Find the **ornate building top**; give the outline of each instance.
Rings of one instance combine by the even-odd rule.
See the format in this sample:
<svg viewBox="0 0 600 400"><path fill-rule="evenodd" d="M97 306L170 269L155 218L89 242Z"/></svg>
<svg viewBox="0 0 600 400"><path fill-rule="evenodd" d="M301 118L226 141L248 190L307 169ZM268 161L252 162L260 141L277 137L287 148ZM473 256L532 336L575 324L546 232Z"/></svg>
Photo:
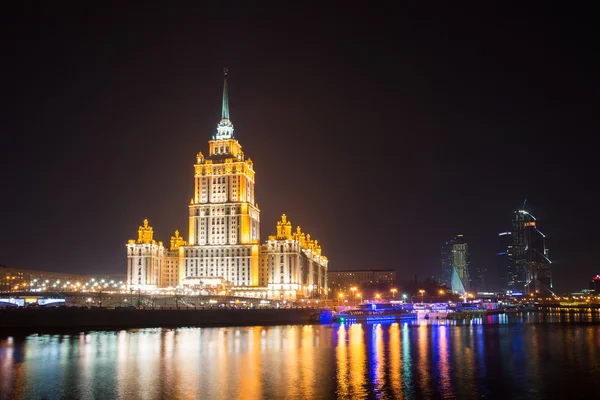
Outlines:
<svg viewBox="0 0 600 400"><path fill-rule="evenodd" d="M148 219L144 219L143 224L143 226L139 226L138 233L138 238L137 243L140 243L149 244L153 243L153 229L149 224Z"/></svg>
<svg viewBox="0 0 600 400"><path fill-rule="evenodd" d="M177 229L174 233L174 236L171 237L170 244L170 249L171 251L178 250L180 246L187 245L187 242L183 240L183 239L180 235L179 237L179 232Z"/></svg>
<svg viewBox="0 0 600 400"><path fill-rule="evenodd" d="M293 239L291 222L287 220L286 214L282 214L281 220L277 224L277 239L289 240Z"/></svg>
<svg viewBox="0 0 600 400"><path fill-rule="evenodd" d="M296 230L293 234L291 222L287 218L286 214L282 214L281 220L277 222L276 235L269 236L269 241L282 240L294 240L298 242L303 250L311 252L314 256L320 256L322 260L327 260L327 258L321 254L321 247L318 242L318 240L312 240L311 235L301 231L301 226L297 226Z"/></svg>
<svg viewBox="0 0 600 400"><path fill-rule="evenodd" d="M222 116L220 121L217 127L217 133L214 137L215 140L227 140L233 138L234 128L229 118L228 90L227 85L227 78L228 70L226 67L224 70L224 84L223 89L222 112Z"/></svg>

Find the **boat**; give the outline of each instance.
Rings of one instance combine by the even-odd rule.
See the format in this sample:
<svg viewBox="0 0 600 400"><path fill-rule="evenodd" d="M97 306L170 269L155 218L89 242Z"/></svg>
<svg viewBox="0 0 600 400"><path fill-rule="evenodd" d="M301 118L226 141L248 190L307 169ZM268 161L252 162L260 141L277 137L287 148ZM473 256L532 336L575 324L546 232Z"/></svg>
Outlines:
<svg viewBox="0 0 600 400"><path fill-rule="evenodd" d="M332 315L332 321L335 323L360 323L362 322L369 323L392 322L397 321L417 319L417 314L410 310L404 309L400 306L389 303L363 303L358 306L345 309L342 311Z"/></svg>
<svg viewBox="0 0 600 400"><path fill-rule="evenodd" d="M516 313L520 312L519 308L517 306L513 306L509 305L504 307L504 312L507 313Z"/></svg>

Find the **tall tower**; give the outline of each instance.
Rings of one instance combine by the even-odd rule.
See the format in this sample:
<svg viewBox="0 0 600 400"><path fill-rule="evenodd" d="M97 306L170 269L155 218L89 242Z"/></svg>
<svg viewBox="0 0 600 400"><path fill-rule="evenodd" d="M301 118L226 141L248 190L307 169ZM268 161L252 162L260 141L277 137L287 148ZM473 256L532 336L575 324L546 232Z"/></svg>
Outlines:
<svg viewBox="0 0 600 400"><path fill-rule="evenodd" d="M552 289L551 264L545 244L545 235L537 228L537 219L525 209L515 211L512 223L512 233L513 241L511 269L514 271L514 280L512 289L518 291L522 290L527 294L553 294Z"/></svg>
<svg viewBox="0 0 600 400"><path fill-rule="evenodd" d="M194 170L194 195L189 206L189 245L181 246L179 267L180 284L199 284L229 282L236 286L256 286L259 282L259 265L260 211L255 201L254 190L255 176L252 159L245 157L240 144L234 137L234 128L229 116L229 107L227 81L227 70L225 70L221 119L217 126L217 132L209 142L209 150L207 158L202 152L197 154Z"/></svg>
<svg viewBox="0 0 600 400"><path fill-rule="evenodd" d="M463 235L460 234L445 243L442 247L441 256L442 254L442 265L443 283L449 284L454 292L463 294L470 289L469 285L470 279L468 253L468 246Z"/></svg>
<svg viewBox="0 0 600 400"><path fill-rule="evenodd" d="M511 231L499 233L500 250L496 255L498 277L499 279L499 287L502 292L514 288L516 276L513 270L514 264L512 260L513 256L513 240Z"/></svg>

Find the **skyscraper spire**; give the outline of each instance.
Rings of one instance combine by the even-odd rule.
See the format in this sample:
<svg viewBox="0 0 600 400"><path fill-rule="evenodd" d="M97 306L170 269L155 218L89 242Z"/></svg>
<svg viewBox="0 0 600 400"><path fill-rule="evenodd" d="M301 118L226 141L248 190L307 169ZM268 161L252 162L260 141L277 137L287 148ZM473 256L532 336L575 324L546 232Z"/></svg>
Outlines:
<svg viewBox="0 0 600 400"><path fill-rule="evenodd" d="M224 84L223 88L222 111L222 116L220 121L217 127L217 133L214 137L215 140L225 140L233 138L233 134L234 128L229 118L229 110L228 93L227 82L228 68L224 68Z"/></svg>
<svg viewBox="0 0 600 400"><path fill-rule="evenodd" d="M229 110L228 99L227 80L228 68L224 68L223 73L224 71L224 83L223 90L222 111L222 119L229 119Z"/></svg>

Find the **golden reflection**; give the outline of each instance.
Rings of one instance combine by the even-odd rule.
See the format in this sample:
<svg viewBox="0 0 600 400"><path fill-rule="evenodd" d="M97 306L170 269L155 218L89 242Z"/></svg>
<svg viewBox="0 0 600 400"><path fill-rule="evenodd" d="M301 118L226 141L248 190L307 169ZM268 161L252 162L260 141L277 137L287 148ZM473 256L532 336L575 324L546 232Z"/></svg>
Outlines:
<svg viewBox="0 0 600 400"><path fill-rule="evenodd" d="M237 398L241 399L252 398L262 398L262 382L261 375L262 365L261 357L262 353L261 348L261 341L262 327L253 327L248 329L248 341L249 345L248 350L239 362L236 369L226 372L230 375L237 375L236 378L240 380L239 385L239 390ZM277 334L281 331L276 330Z"/></svg>
<svg viewBox="0 0 600 400"><path fill-rule="evenodd" d="M388 357L389 361L390 379L389 377L390 384L393 394L393 398L398 399L403 399L402 390L402 382L401 384L402 374L401 370L402 364L402 358L400 336L401 334L398 323L393 323L389 329L389 355Z"/></svg>
<svg viewBox="0 0 600 400"><path fill-rule="evenodd" d="M455 350L453 356L453 364L455 367L455 373L457 378L456 391L457 398L466 398L472 395L475 390L474 385L474 376L475 360L473 348L474 347L473 338L473 331L477 327L465 325L460 331L456 331L452 336L453 340L452 346Z"/></svg>
<svg viewBox="0 0 600 400"><path fill-rule="evenodd" d="M222 398L230 393L230 389L229 382L229 378L230 368L229 363L231 359L228 356L228 348L230 344L229 340L230 336L231 328L219 328L216 345L214 349L216 354L215 359L215 367L218 371L218 377L215 383L215 387L219 389L218 398Z"/></svg>
<svg viewBox="0 0 600 400"><path fill-rule="evenodd" d="M313 344L315 338L312 324L302 327L301 356L301 363L296 363L299 368L302 378L300 386L300 393L304 395L307 399L315 396L317 389L314 384L316 379L315 358L314 348L319 348ZM293 350L290 352L296 354Z"/></svg>
<svg viewBox="0 0 600 400"><path fill-rule="evenodd" d="M207 373L202 368L206 365L200 361L205 350L200 345L208 336L202 329L186 328L180 328L175 331L174 344L174 375L178 379L172 393L174 397L179 395L179 398L199 398L199 390L197 382L197 378L198 374Z"/></svg>
<svg viewBox="0 0 600 400"><path fill-rule="evenodd" d="M347 352L348 354L347 341L347 327L343 324L339 326L337 333L336 361L337 369L337 389L338 397L347 398L350 394L349 386L348 367Z"/></svg>
<svg viewBox="0 0 600 400"><path fill-rule="evenodd" d="M430 334L428 325L424 324L420 324L418 328L418 338L419 360L417 368L419 374L420 380L420 384L421 388L429 388L430 386L431 375L429 369L429 334Z"/></svg>
<svg viewBox="0 0 600 400"><path fill-rule="evenodd" d="M349 331L349 353L350 375L350 385L354 395L365 395L366 393L365 387L366 381L366 360L363 324L355 324L350 326Z"/></svg>
<svg viewBox="0 0 600 400"><path fill-rule="evenodd" d="M590 365L598 365L597 356L600 343L595 343L596 336L595 334L596 330L591 327L587 327L585 332L586 342L588 352L589 362Z"/></svg>

